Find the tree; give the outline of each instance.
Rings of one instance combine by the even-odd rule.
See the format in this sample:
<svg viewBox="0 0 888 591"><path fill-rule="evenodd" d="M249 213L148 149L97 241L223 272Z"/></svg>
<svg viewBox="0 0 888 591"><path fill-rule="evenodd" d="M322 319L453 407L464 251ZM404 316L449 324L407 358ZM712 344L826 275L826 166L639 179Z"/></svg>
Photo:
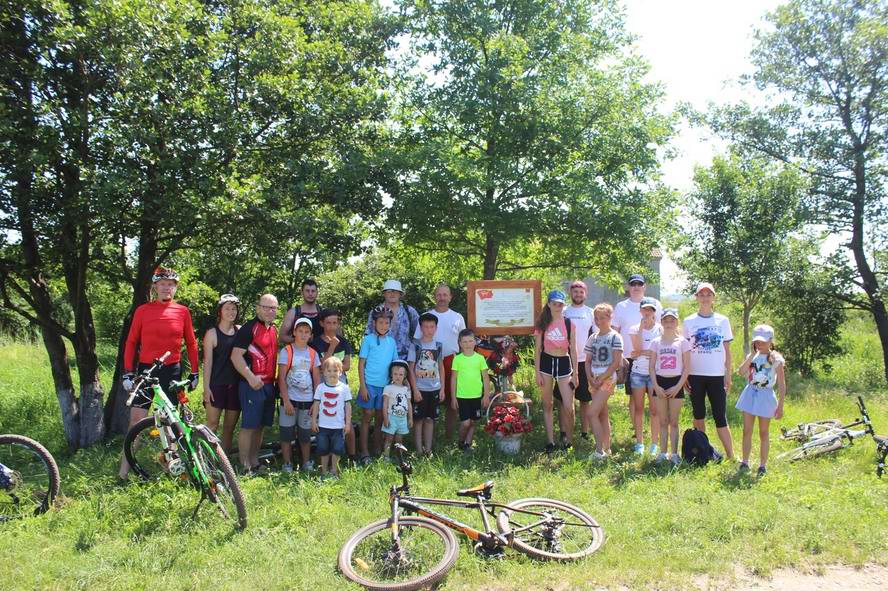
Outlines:
<svg viewBox="0 0 888 591"><path fill-rule="evenodd" d="M697 167L694 174L695 188L689 199L690 212L695 222L688 225L677 262L688 274L692 282L707 281L714 283L722 293L742 304L744 354L749 352L750 316L780 276L788 260L787 236L799 228L801 223L798 213L798 205L803 186L799 174L792 168L773 165L760 158L746 158L733 153L725 157L715 157L710 168Z"/></svg>
<svg viewBox="0 0 888 591"><path fill-rule="evenodd" d="M616 2L608 0L475 0L461 3L441 0L410 0L401 4L411 49L403 66L405 76L396 123L400 148L394 158L401 173L388 220L405 243L479 261L484 279L504 273L554 268L587 272L591 266L612 279L637 262L646 262L669 224L671 209L665 193L651 190L658 169L657 147L665 144L672 132L670 119L656 112L662 93L658 86L642 82L648 66L628 51L629 41Z"/></svg>
<svg viewBox="0 0 888 591"><path fill-rule="evenodd" d="M885 271L876 265L878 251L885 252L888 227L886 216L885 188L888 175L888 4L884 0L792 0L768 15L769 27L758 32L752 58L757 70L747 83L766 93L766 106L737 105L711 110L707 119L716 131L735 142L797 167L808 176L810 187L805 200L813 222L844 238L844 253L832 258L831 272L837 284L833 296L872 315L882 344L885 376L888 381L888 313L886 309Z"/></svg>

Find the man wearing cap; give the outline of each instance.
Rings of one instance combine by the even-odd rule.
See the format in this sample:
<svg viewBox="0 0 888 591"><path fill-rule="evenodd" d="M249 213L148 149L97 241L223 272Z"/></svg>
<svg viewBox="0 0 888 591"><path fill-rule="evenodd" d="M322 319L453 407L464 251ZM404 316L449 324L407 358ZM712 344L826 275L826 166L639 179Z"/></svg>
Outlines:
<svg viewBox="0 0 888 591"><path fill-rule="evenodd" d="M708 398L718 433L728 459L733 459L734 455L730 429L727 422L726 405L727 393L731 388L732 368L730 345L733 336L729 320L726 316L714 312L715 289L711 283L706 282L698 284L695 295L699 308L697 313L691 315L684 320L682 328L684 337L688 339L691 345L688 384L690 389L695 428L705 432L706 400Z"/></svg>
<svg viewBox="0 0 888 591"><path fill-rule="evenodd" d="M445 283L440 283L436 288L434 295L435 307L425 312L437 316L438 322L434 339L442 344L442 351L444 367L445 393L445 399L443 403L445 410L445 436L448 440L453 438L456 432L458 412L451 407L450 400L452 385L452 365L454 357L459 352L458 335L466 326L464 317L459 313L449 308L452 297L451 288ZM422 329L418 325L412 337L417 340L422 338Z"/></svg>
<svg viewBox="0 0 888 591"><path fill-rule="evenodd" d="M570 284L569 291L571 305L564 309L563 316L571 322L576 333L574 353L578 362L578 375L579 383L574 393L575 397L580 403L581 435L584 439L588 439L591 426L591 417L589 416L591 396L589 391L585 370L585 355L584 346L594 323L593 310L585 304L587 296L587 286L582 280L575 280ZM556 397L561 396L556 392Z"/></svg>
<svg viewBox="0 0 888 591"><path fill-rule="evenodd" d="M406 360L409 348L412 342L412 338L419 326L419 314L414 308L400 301L404 293L400 280L389 279L384 282L383 289L384 303L385 307L392 311L393 317L390 330L390 334L395 340L397 347L397 354L399 359ZM368 315L368 319L365 334L373 334L374 329L372 311Z"/></svg>
<svg viewBox="0 0 888 591"><path fill-rule="evenodd" d="M644 275L634 274L629 277L628 284L628 298L616 304L612 324L613 328L620 333L625 349L624 353L629 365L628 376L631 372L633 359L633 342L629 332L632 327L640 323L641 319L640 303L645 294L646 283ZM659 322L662 311L661 303L655 299L657 303L656 321ZM631 388L625 387L626 393L630 394Z"/></svg>

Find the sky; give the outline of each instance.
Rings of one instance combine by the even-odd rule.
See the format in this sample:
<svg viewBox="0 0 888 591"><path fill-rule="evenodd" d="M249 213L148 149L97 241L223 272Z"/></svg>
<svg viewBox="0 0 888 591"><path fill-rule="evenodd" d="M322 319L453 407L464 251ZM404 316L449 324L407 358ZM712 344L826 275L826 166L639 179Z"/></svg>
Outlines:
<svg viewBox="0 0 888 591"><path fill-rule="evenodd" d="M648 80L661 82L665 86L666 98L663 107L667 112L680 103L687 102L702 111L710 101L718 104L735 102L744 97L734 82L740 75L753 72L749 57L753 44L753 28L763 25L763 16L782 3L776 0L625 0L627 29L638 37L636 44L638 51L652 65ZM724 145L703 131L682 125L672 144L680 154L663 165L663 181L672 188L683 191L691 188L694 164L709 165L713 155L724 149ZM683 286L683 278L668 256L661 263L661 289L663 294L679 292Z"/></svg>

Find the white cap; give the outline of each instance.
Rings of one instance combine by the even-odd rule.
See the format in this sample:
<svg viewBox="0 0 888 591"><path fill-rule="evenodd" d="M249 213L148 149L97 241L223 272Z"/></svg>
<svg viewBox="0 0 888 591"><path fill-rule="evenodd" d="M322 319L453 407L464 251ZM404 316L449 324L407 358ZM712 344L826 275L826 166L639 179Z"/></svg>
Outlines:
<svg viewBox="0 0 888 591"><path fill-rule="evenodd" d="M300 325L300 324L304 324L306 325L311 329L313 329L313 324L311 320L311 319L304 317L299 317L295 322L293 326L293 330L295 331L296 327Z"/></svg>
<svg viewBox="0 0 888 591"><path fill-rule="evenodd" d="M715 295L716 292L712 284L708 282L702 282L698 284L698 285L693 295L698 295L702 290L707 289Z"/></svg>
<svg viewBox="0 0 888 591"><path fill-rule="evenodd" d="M752 342L760 341L769 343L773 341L775 331L770 325L760 324L753 329L753 333Z"/></svg>
<svg viewBox="0 0 888 591"><path fill-rule="evenodd" d="M404 293L400 281L392 279L389 279L384 282L383 288L383 292L391 290L400 292L402 294Z"/></svg>

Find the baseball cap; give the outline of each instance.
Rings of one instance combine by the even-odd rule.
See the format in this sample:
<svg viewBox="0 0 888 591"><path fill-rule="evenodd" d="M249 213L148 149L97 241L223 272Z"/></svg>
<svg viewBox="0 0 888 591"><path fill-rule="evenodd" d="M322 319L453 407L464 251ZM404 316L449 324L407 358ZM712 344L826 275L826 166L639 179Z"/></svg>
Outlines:
<svg viewBox="0 0 888 591"><path fill-rule="evenodd" d="M752 342L758 341L767 342L773 342L775 331L770 325L764 324L759 324L753 330Z"/></svg>
<svg viewBox="0 0 888 591"><path fill-rule="evenodd" d="M659 306L657 300L651 297L643 297L640 302L640 308L650 307L655 309Z"/></svg>
<svg viewBox="0 0 888 591"><path fill-rule="evenodd" d="M672 317L676 319L679 318L678 314L678 310L675 308L665 308L662 313L661 318Z"/></svg>
<svg viewBox="0 0 888 591"><path fill-rule="evenodd" d="M551 290L548 295L548 301L554 301L558 302L565 303L566 299L566 295L562 291L558 290Z"/></svg>
<svg viewBox="0 0 888 591"><path fill-rule="evenodd" d="M644 276L640 274L634 274L629 277L628 282L630 284L634 283L638 283L645 284L646 282Z"/></svg>
<svg viewBox="0 0 888 591"><path fill-rule="evenodd" d="M386 291L390 290L397 291L403 294L404 291L399 280L390 279L385 281L383 287L382 291Z"/></svg>
<svg viewBox="0 0 888 591"><path fill-rule="evenodd" d="M303 317L299 317L295 322L293 326L294 332L296 328L301 324L308 325L309 329L313 329L313 324L310 318Z"/></svg>
<svg viewBox="0 0 888 591"><path fill-rule="evenodd" d="M587 286L586 285L583 281L579 280L575 280L570 284L569 288L572 289L576 287L582 288L583 290L587 290Z"/></svg>
<svg viewBox="0 0 888 591"><path fill-rule="evenodd" d="M702 282L698 284L698 285L693 295L698 295L702 290L707 289L715 295L716 292L712 284L708 282Z"/></svg>

